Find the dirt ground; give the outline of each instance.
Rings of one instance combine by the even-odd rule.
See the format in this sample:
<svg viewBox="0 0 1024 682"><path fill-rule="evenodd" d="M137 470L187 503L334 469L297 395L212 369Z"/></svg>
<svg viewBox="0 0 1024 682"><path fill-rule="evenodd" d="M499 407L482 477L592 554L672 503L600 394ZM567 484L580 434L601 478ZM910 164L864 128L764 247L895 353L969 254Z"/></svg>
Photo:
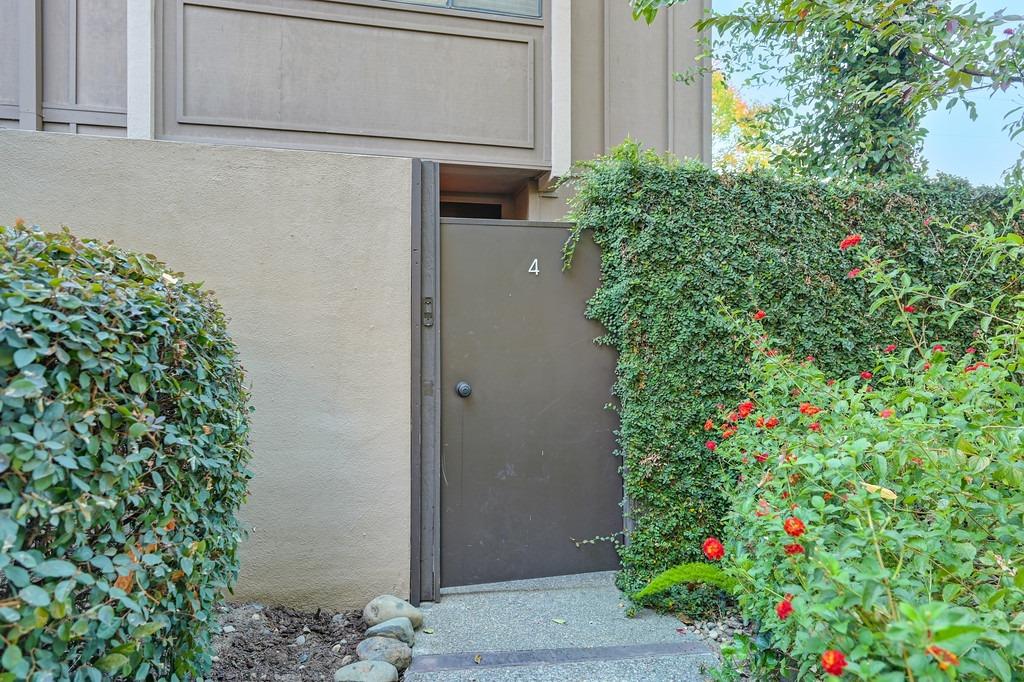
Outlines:
<svg viewBox="0 0 1024 682"><path fill-rule="evenodd" d="M305 612L279 607L267 607L257 604L229 604L221 608L219 615L222 632L214 637L214 664L209 680L237 681L266 680L284 682L331 681L336 670L355 660L355 648L366 628L358 611L336 613L328 611Z"/></svg>

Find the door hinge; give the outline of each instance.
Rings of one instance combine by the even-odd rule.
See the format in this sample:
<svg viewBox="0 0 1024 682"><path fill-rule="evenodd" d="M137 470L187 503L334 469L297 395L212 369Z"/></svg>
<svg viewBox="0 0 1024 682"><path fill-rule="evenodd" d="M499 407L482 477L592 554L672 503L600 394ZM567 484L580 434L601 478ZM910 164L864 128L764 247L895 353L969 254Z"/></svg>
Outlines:
<svg viewBox="0 0 1024 682"><path fill-rule="evenodd" d="M434 323L433 301L432 297L425 297L423 300L422 315L423 327L432 327Z"/></svg>

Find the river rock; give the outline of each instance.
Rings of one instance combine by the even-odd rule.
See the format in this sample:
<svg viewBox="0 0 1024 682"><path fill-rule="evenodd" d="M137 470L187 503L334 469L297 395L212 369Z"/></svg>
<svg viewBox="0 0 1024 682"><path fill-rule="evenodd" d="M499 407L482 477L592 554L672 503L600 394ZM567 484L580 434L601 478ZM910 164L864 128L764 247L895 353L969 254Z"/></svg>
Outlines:
<svg viewBox="0 0 1024 682"><path fill-rule="evenodd" d="M367 660L350 664L336 671L334 677L334 682L397 682L399 678L398 670L392 665L386 661L372 660Z"/></svg>
<svg viewBox="0 0 1024 682"><path fill-rule="evenodd" d="M367 629L365 633L366 637L389 637L405 643L412 647L415 640L415 633L410 619L406 617L398 617L382 622Z"/></svg>
<svg viewBox="0 0 1024 682"><path fill-rule="evenodd" d="M358 644L356 650L357 656L364 661L370 660L385 661L389 663L399 670L403 670L411 664L412 652L410 647L404 643L389 637L369 637Z"/></svg>
<svg viewBox="0 0 1024 682"><path fill-rule="evenodd" d="M370 627L395 618L404 617L408 618L414 628L420 627L423 622L422 611L403 600L391 595L383 595L375 598L367 604L363 611L363 619Z"/></svg>

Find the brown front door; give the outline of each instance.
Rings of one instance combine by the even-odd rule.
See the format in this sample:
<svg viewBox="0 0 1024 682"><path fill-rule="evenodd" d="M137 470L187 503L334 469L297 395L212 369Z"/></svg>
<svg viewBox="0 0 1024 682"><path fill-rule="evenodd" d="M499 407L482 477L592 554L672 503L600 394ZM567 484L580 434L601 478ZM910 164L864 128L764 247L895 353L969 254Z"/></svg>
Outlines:
<svg viewBox="0 0 1024 682"><path fill-rule="evenodd" d="M498 220L441 219L441 368L442 388L441 455L441 584L447 586L615 569L619 563L610 542L577 543L622 532L622 486L614 436L618 418L608 408L615 367L615 352L593 342L604 330L583 316L586 302L598 285L600 254L590 240L581 243L570 271L562 271L561 248L569 233L565 225Z"/></svg>

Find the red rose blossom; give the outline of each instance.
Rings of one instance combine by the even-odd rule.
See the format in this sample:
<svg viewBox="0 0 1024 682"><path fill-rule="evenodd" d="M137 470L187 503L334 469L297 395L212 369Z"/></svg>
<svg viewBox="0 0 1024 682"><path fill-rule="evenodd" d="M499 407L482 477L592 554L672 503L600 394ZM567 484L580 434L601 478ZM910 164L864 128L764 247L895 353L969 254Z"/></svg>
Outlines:
<svg viewBox="0 0 1024 682"><path fill-rule="evenodd" d="M760 453L756 455L755 456L755 460L759 463L763 463L767 461L769 456L765 453Z"/></svg>
<svg viewBox="0 0 1024 682"><path fill-rule="evenodd" d="M746 401L739 404L737 408L737 411L740 418L745 418L751 414L755 408L755 404L751 401Z"/></svg>
<svg viewBox="0 0 1024 682"><path fill-rule="evenodd" d="M851 279L855 278L860 274L861 270L860 268L852 268L847 274L847 279Z"/></svg>
<svg viewBox="0 0 1024 682"><path fill-rule="evenodd" d="M786 554L791 556L796 555L802 554L806 551L802 544L796 543L784 545L784 550Z"/></svg>
<svg viewBox="0 0 1024 682"><path fill-rule="evenodd" d="M802 520L796 517L789 517L784 521L783 526L784 531L789 535L796 538L801 536L805 532L806 528Z"/></svg>
<svg viewBox="0 0 1024 682"><path fill-rule="evenodd" d="M873 378L873 374L869 371L863 371L860 373L860 377L864 380L869 380Z"/></svg>
<svg viewBox="0 0 1024 682"><path fill-rule="evenodd" d="M765 428L770 429L774 428L778 426L779 422L778 418L772 415L769 419L764 422Z"/></svg>
<svg viewBox="0 0 1024 682"><path fill-rule="evenodd" d="M941 344L935 344L932 348L933 353L934 352L944 352L944 346Z"/></svg>
<svg viewBox="0 0 1024 682"><path fill-rule="evenodd" d="M776 605L776 613L780 620L785 620L793 611L792 603L793 595L791 594L786 594L784 599Z"/></svg>
<svg viewBox="0 0 1024 682"><path fill-rule="evenodd" d="M764 310L758 309L753 315L753 319L756 320L760 320L766 317L766 312Z"/></svg>
<svg viewBox="0 0 1024 682"><path fill-rule="evenodd" d="M704 542L702 547L704 555L710 560L716 561L723 559L725 551L724 547L720 540L714 537L709 537Z"/></svg>
<svg viewBox="0 0 1024 682"><path fill-rule="evenodd" d="M903 306L903 311L907 313L912 313L916 312L916 307L913 305L908 304L908 305Z"/></svg>
<svg viewBox="0 0 1024 682"><path fill-rule="evenodd" d="M894 413L892 409L887 408L882 410L879 414L879 416L886 419L892 417Z"/></svg>
<svg viewBox="0 0 1024 682"><path fill-rule="evenodd" d="M884 348L884 352L888 354L889 353L891 353L895 351L897 347L895 344L889 344Z"/></svg>
<svg viewBox="0 0 1024 682"><path fill-rule="evenodd" d="M713 430L715 427L714 423L711 419L707 419L704 425L704 430L709 431L709 430Z"/></svg>
<svg viewBox="0 0 1024 682"><path fill-rule="evenodd" d="M838 650L827 650L822 654L821 661L822 668L827 673L836 676L841 676L848 663L843 653Z"/></svg>
<svg viewBox="0 0 1024 682"><path fill-rule="evenodd" d="M805 415L812 416L820 412L822 409L808 402L803 402L799 407L799 412Z"/></svg>
<svg viewBox="0 0 1024 682"><path fill-rule="evenodd" d="M859 234L849 234L841 241L839 246L840 250L846 250L858 244L862 241L862 236Z"/></svg>
<svg viewBox="0 0 1024 682"><path fill-rule="evenodd" d="M814 422L808 426L809 430L816 432L820 432L822 427L821 427L820 423L816 422Z"/></svg>
<svg viewBox="0 0 1024 682"><path fill-rule="evenodd" d="M969 348L965 349L965 354L967 355L971 355L976 353L976 349L973 347L967 347Z"/></svg>
<svg viewBox="0 0 1024 682"><path fill-rule="evenodd" d="M717 443L712 440L708 440L705 445L708 450L713 451L717 448Z"/></svg>
<svg viewBox="0 0 1024 682"><path fill-rule="evenodd" d="M983 362L978 362L968 366L963 370L967 373L973 372L982 367L990 367L989 363Z"/></svg>

